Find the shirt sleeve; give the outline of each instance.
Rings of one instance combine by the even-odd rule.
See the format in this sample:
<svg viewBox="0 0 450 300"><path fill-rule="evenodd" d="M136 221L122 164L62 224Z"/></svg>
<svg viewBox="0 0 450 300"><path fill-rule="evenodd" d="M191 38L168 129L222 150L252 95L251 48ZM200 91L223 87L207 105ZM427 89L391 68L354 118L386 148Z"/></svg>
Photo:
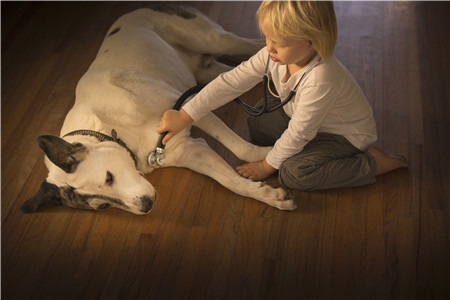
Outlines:
<svg viewBox="0 0 450 300"><path fill-rule="evenodd" d="M194 121L197 121L210 112L220 107L246 92L252 88L261 81L264 74L268 54L265 47L249 59L230 71L221 74L206 86L195 96L182 107Z"/></svg>
<svg viewBox="0 0 450 300"><path fill-rule="evenodd" d="M277 140L273 148L268 154L266 158L267 163L277 170L280 166L286 159L300 152L308 142L312 140L316 135L323 121L334 102L336 98L333 85L329 84L318 84L300 88L295 96L294 105L294 111L287 129L283 133L281 137Z"/></svg>

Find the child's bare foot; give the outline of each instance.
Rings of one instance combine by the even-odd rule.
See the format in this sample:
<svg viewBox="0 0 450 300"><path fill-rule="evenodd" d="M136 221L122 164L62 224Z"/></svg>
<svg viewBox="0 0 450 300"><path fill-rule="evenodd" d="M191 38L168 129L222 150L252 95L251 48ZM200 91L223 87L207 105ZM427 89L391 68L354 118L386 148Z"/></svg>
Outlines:
<svg viewBox="0 0 450 300"><path fill-rule="evenodd" d="M375 158L377 166L377 171L376 175L380 175L394 170L400 168L404 168L408 167L408 161L404 157L397 155L392 154L388 154L377 148L370 148L366 151L369 153Z"/></svg>

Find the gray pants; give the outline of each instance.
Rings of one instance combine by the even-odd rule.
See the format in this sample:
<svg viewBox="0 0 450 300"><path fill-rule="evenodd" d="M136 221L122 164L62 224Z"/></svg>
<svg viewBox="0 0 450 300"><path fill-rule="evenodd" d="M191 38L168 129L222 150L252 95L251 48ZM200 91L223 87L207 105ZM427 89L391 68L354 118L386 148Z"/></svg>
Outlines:
<svg viewBox="0 0 450 300"><path fill-rule="evenodd" d="M328 133L318 133L315 138L304 147L302 151L284 161L280 167L278 177L279 183L292 189L305 190L313 190L333 188L362 186L375 182L376 166L375 159L369 153L361 151L352 145L347 139L342 136ZM258 117L249 117L248 124L251 138L256 143L267 146L273 145L287 127L290 119L282 108L270 113L264 114Z"/></svg>

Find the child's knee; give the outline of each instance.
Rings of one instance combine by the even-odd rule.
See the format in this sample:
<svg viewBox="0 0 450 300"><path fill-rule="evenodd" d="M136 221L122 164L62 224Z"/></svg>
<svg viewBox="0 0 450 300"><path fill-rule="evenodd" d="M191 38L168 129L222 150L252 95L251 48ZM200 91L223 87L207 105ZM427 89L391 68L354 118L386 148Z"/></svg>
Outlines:
<svg viewBox="0 0 450 300"><path fill-rule="evenodd" d="M316 172L317 170L313 166L303 165L305 166L291 164L287 163L283 163L279 169L279 173L278 177L279 183L289 188L299 190L307 190L309 191L318 189L322 180L321 176Z"/></svg>

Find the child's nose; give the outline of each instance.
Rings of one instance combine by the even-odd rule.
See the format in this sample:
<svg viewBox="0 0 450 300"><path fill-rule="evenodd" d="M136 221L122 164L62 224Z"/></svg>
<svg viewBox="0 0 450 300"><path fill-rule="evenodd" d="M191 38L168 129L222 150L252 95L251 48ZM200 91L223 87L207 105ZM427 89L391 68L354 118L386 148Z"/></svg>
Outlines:
<svg viewBox="0 0 450 300"><path fill-rule="evenodd" d="M268 52L273 52L271 53L275 52L275 48L274 48L272 43L270 41L266 41L267 49Z"/></svg>

